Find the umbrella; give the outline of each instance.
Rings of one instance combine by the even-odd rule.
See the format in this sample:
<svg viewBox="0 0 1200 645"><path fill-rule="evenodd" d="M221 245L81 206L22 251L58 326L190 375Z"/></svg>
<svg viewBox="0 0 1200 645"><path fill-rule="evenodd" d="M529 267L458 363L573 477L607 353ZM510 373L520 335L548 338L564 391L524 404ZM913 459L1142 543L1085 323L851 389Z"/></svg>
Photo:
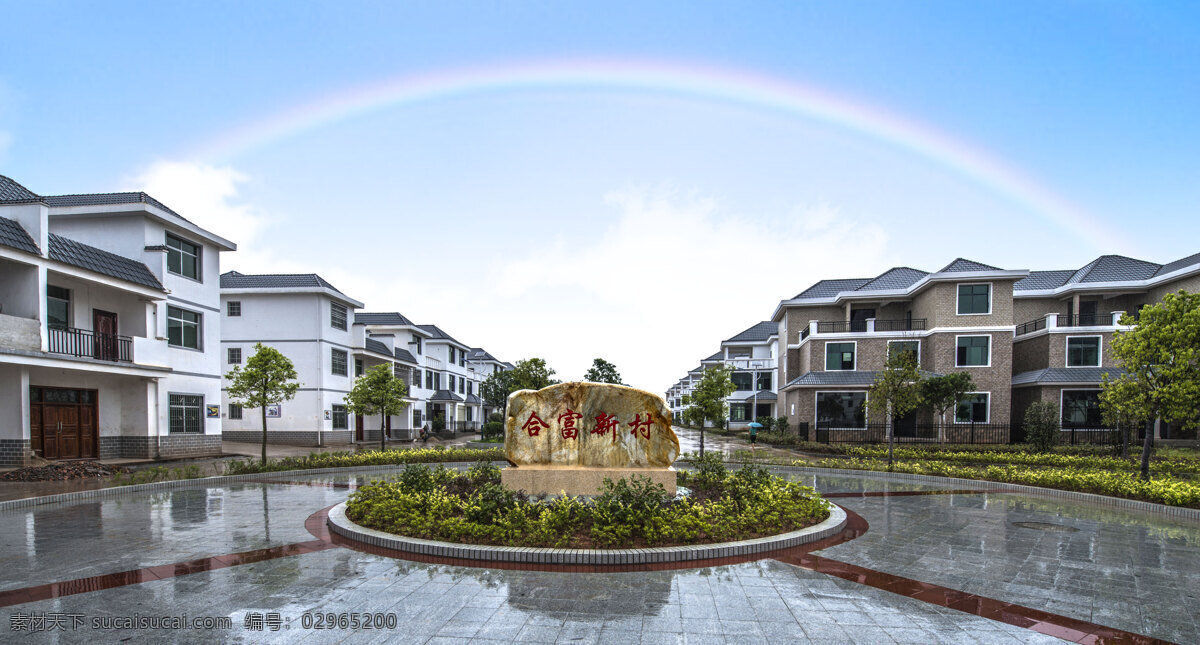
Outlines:
<svg viewBox="0 0 1200 645"><path fill-rule="evenodd" d="M748 426L748 427L755 428L764 428L763 424L756 422L751 422Z"/></svg>

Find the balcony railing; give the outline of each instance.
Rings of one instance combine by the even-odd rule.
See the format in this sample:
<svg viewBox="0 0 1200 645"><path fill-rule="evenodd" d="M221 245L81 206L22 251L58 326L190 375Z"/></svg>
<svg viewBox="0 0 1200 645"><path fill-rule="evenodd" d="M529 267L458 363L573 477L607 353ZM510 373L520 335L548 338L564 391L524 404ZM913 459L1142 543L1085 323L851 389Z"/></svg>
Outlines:
<svg viewBox="0 0 1200 645"><path fill-rule="evenodd" d="M918 331L926 329L927 320L923 318L914 318L910 319L896 319L892 320L878 319L847 321L816 321L815 330L811 324L800 331L799 340L803 340L812 334L893 332L904 331Z"/></svg>
<svg viewBox="0 0 1200 645"><path fill-rule="evenodd" d="M1116 311L1108 313L1094 313L1069 315L1053 313L1049 313L1040 318L1015 326L1015 336L1022 336L1043 329L1118 326L1120 318L1127 312ZM1138 316L1134 315L1135 321Z"/></svg>
<svg viewBox="0 0 1200 645"><path fill-rule="evenodd" d="M1014 335L1019 336L1046 328L1046 320L1044 317L1031 321L1027 322L1017 326Z"/></svg>
<svg viewBox="0 0 1200 645"><path fill-rule="evenodd" d="M125 336L96 333L90 330L51 327L48 331L49 352L77 357L83 357L106 361L133 362L133 338Z"/></svg>
<svg viewBox="0 0 1200 645"><path fill-rule="evenodd" d="M755 358L739 357L724 359L722 362L736 370L767 369L773 369L777 366L774 358Z"/></svg>
<svg viewBox="0 0 1200 645"><path fill-rule="evenodd" d="M1062 327L1080 327L1111 326L1113 323L1113 317L1112 313L1093 313L1089 314L1058 315L1058 324Z"/></svg>

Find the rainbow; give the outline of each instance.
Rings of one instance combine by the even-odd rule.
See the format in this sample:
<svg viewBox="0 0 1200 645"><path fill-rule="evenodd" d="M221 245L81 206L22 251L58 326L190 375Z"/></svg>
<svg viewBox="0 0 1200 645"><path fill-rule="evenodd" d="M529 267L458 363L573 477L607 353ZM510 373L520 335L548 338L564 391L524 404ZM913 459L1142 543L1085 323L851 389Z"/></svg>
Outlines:
<svg viewBox="0 0 1200 645"><path fill-rule="evenodd" d="M933 128L879 108L863 104L818 88L740 70L660 62L604 59L537 62L437 71L425 74L405 75L338 91L220 134L184 157L214 162L231 159L247 152L324 127L382 109L490 93L507 93L534 90L607 90L643 93L730 104L799 117L838 127L927 160L1062 228L1102 249L1123 248L1120 237L1098 219L1059 196L1019 170L974 147Z"/></svg>

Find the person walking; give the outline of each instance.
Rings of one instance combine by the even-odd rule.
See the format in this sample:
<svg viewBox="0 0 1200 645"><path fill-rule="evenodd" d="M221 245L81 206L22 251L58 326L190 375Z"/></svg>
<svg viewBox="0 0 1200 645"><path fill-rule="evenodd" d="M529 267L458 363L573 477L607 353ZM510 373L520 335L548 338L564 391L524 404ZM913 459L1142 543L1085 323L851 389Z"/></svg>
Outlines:
<svg viewBox="0 0 1200 645"><path fill-rule="evenodd" d="M429 436L428 424L425 424L422 428L420 433L423 444L427 444Z"/></svg>
<svg viewBox="0 0 1200 645"><path fill-rule="evenodd" d="M749 427L749 441L751 448L752 452L756 451L756 441L758 429L758 423L752 423Z"/></svg>

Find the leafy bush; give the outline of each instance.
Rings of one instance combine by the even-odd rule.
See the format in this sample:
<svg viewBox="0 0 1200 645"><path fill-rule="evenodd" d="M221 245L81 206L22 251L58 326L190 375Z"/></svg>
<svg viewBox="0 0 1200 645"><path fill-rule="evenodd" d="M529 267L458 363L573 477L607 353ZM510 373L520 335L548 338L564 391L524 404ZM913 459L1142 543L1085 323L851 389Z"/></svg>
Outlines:
<svg viewBox="0 0 1200 645"><path fill-rule="evenodd" d="M502 448L470 449L433 447L416 449L359 451L355 452L344 451L312 454L300 457L289 457L268 460L267 465L259 464L257 460L231 460L226 466L225 474L232 475L297 470L402 464L489 461L501 461L506 458Z"/></svg>
<svg viewBox="0 0 1200 645"><path fill-rule="evenodd" d="M434 415L431 421L431 427L433 432L443 432L446 428L446 424L444 416L441 413Z"/></svg>
<svg viewBox="0 0 1200 645"><path fill-rule="evenodd" d="M482 435L484 439L503 436L504 432L504 425L502 421L489 420L482 425Z"/></svg>
<svg viewBox="0 0 1200 645"><path fill-rule="evenodd" d="M1050 452L1058 442L1059 436L1059 426L1058 411L1053 404L1043 401L1036 401L1027 408L1024 420L1027 441L1033 445L1035 449L1044 452Z"/></svg>
<svg viewBox="0 0 1200 645"><path fill-rule="evenodd" d="M468 543L531 547L612 548L654 545L700 543L750 538L790 531L827 519L830 505L811 489L769 474L764 468L752 466L730 473L719 459L704 459L696 473L679 473L679 481L695 488L691 497L673 498L662 486L643 476L606 482L602 493L590 501L570 496L535 501L498 485L498 469L489 464L478 464L461 475L440 467L411 466L394 481L374 482L357 490L347 503L347 517L360 525L412 537Z"/></svg>
<svg viewBox="0 0 1200 645"><path fill-rule="evenodd" d="M789 425L789 420L787 416L780 416L775 418L774 428L773 428L776 432L785 433L788 431Z"/></svg>

